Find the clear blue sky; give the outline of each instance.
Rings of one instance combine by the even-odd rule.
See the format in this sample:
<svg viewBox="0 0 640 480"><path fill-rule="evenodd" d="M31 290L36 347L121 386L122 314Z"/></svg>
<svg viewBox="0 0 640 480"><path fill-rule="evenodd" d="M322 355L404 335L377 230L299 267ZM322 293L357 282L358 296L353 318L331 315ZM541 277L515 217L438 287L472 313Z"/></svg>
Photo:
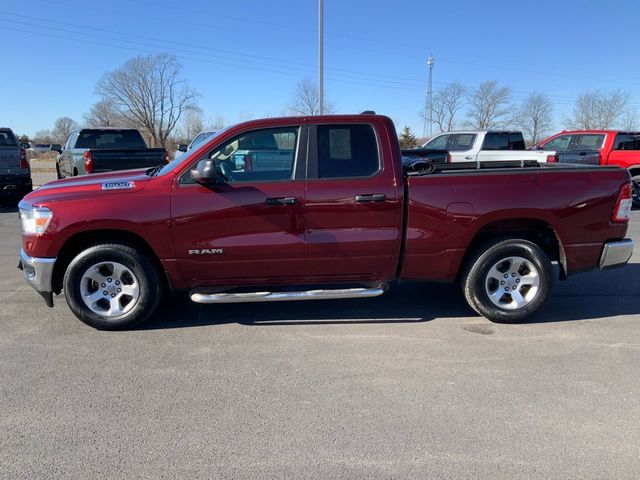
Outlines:
<svg viewBox="0 0 640 480"><path fill-rule="evenodd" d="M206 121L221 115L229 122L284 113L291 102L298 82L306 76L315 78L317 69L317 1L271 0L266 1L172 0L111 0L107 2L70 0L1 0L0 5L0 42L3 54L0 78L0 126L11 126L16 133L31 135L40 129L50 129L58 116L70 116L81 123L83 114L99 99L94 90L97 81L103 73L121 66L128 58L139 54L165 52L175 54L184 66L183 75L202 95L200 102ZM640 10L637 0L575 0L520 2L491 0L430 2L423 0L372 1L358 0L325 0L325 92L340 113L372 109L391 116L399 126L409 125L419 134L423 133L419 111L424 108L427 72L426 59L431 53L435 57L434 90L456 80L472 87L492 78L511 88L516 102L534 90L547 94L554 101L556 126L569 114L576 96L585 89L624 90L631 94L631 106L640 113L640 65L637 58L640 41Z"/></svg>

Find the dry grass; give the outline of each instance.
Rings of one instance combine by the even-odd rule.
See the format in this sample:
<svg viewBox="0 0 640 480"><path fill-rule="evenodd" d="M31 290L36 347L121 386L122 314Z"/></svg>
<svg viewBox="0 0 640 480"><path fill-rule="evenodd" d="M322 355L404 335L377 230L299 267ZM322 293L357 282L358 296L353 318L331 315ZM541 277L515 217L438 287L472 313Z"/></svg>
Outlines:
<svg viewBox="0 0 640 480"><path fill-rule="evenodd" d="M57 156L56 152L48 152L46 153L32 156L29 160L32 172L43 173L55 173L55 164Z"/></svg>

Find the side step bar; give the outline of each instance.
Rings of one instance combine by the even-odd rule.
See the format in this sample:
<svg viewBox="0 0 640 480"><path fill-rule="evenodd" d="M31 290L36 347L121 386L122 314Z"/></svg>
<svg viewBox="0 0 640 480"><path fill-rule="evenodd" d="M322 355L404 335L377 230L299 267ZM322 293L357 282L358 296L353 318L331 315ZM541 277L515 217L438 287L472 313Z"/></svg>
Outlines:
<svg viewBox="0 0 640 480"><path fill-rule="evenodd" d="M190 293L191 300L197 303L207 304L222 303L237 303L260 302L306 300L342 299L351 298L366 298L380 296L386 291L386 285L380 285L372 288L323 289L310 290L306 291L274 292L263 291L259 292L237 293L202 293L195 290Z"/></svg>

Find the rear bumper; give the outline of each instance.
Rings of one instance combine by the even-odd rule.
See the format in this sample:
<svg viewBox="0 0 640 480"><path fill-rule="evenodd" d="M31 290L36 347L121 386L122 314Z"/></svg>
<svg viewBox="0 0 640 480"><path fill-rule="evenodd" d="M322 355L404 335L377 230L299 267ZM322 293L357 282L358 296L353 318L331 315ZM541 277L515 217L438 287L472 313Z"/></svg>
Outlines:
<svg viewBox="0 0 640 480"><path fill-rule="evenodd" d="M14 194L19 193L25 194L32 191L32 179L30 175L2 175L0 178L0 195Z"/></svg>
<svg viewBox="0 0 640 480"><path fill-rule="evenodd" d="M43 297L48 307L53 307L53 285L52 287L53 274L56 258L40 258L27 256L23 249L20 252L20 259L17 267L22 270L24 274L26 282Z"/></svg>
<svg viewBox="0 0 640 480"><path fill-rule="evenodd" d="M599 263L599 270L625 265L628 262L633 252L634 246L634 240L627 238L622 240L606 242L601 255Z"/></svg>

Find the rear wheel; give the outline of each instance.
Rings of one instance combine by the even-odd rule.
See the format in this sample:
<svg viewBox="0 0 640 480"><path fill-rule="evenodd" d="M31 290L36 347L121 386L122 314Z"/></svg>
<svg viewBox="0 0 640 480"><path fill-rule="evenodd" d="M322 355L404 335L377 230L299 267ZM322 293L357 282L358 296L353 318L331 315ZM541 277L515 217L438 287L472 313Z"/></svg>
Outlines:
<svg viewBox="0 0 640 480"><path fill-rule="evenodd" d="M66 299L72 312L83 322L95 328L103 330L114 330L134 327L142 322L152 314L161 299L161 287L157 270L149 257L142 252L126 245L114 243L95 245L85 250L73 259L66 271L63 282Z"/></svg>
<svg viewBox="0 0 640 480"><path fill-rule="evenodd" d="M73 170L73 176L78 176L78 171L75 167Z"/></svg>
<svg viewBox="0 0 640 480"><path fill-rule="evenodd" d="M533 315L546 303L552 287L552 269L550 260L539 246L526 240L513 238L493 241L483 246L470 260L463 279L463 290L468 303L477 312L494 322L511 323L523 320Z"/></svg>

